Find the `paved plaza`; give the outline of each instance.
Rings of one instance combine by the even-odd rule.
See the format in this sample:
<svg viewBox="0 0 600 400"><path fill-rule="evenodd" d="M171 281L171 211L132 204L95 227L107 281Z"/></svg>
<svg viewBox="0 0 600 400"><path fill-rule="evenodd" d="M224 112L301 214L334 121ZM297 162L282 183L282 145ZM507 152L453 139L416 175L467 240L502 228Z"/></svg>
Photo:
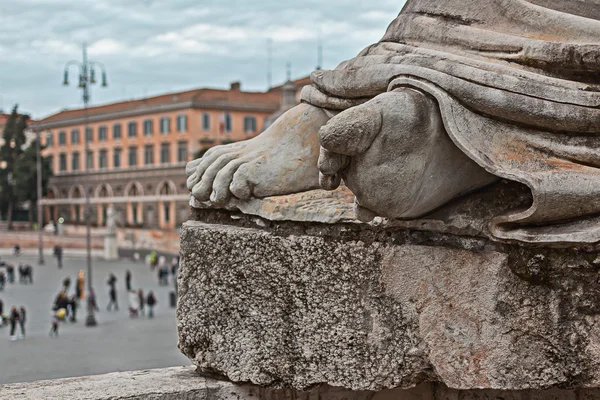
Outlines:
<svg viewBox="0 0 600 400"><path fill-rule="evenodd" d="M18 280L13 284L7 284L0 296L4 303L4 313L8 314L12 306L24 306L27 311L27 337L23 340L9 341L9 327L0 328L0 384L104 373L108 372L187 365L191 362L177 350L177 340L175 310L169 307L169 292L174 289L170 278L168 286L159 286L156 271L152 272L143 262L125 261L111 262L93 260L93 278L100 311L97 315L98 327L88 327L84 325L87 310L81 306L77 311L78 322L74 323L66 322L61 324L59 337L49 337L53 302L60 290L64 277L71 276L70 295L73 291L78 271L86 269L85 258L66 258L62 269L58 270L55 258L47 258L45 266L38 266L32 251L20 257L2 256L1 259L16 265L20 262L32 264L34 285L19 284ZM132 289L142 288L146 294L153 289L158 301L154 319L143 318L131 319L128 314L128 297L125 287L125 272L129 268L133 274ZM111 272L117 276L117 287L119 311L107 312L108 292L107 280Z"/></svg>

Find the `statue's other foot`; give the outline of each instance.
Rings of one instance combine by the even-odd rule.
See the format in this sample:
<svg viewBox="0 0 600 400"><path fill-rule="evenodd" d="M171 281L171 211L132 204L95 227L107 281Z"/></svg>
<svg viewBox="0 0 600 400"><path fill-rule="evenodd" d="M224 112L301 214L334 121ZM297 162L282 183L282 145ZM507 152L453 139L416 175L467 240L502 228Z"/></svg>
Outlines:
<svg viewBox="0 0 600 400"><path fill-rule="evenodd" d="M355 195L357 216L360 220L369 221L375 216L395 218L415 218L425 215L449 201L466 193L494 182L499 178L488 173L458 149L446 133L436 100L419 91L407 88L402 88L378 96L364 104L345 111L332 118L319 132L320 143L322 147L319 159L320 183L324 189L335 189L342 178Z"/></svg>
<svg viewBox="0 0 600 400"><path fill-rule="evenodd" d="M318 130L330 118L320 109L309 105L301 104L288 111L262 134L250 140L212 148L202 157L187 164L186 171L188 176L187 185L194 197L201 201L209 201L218 205L224 205L234 196L239 199L259 198L301 192L319 187L317 163L319 153Z"/></svg>

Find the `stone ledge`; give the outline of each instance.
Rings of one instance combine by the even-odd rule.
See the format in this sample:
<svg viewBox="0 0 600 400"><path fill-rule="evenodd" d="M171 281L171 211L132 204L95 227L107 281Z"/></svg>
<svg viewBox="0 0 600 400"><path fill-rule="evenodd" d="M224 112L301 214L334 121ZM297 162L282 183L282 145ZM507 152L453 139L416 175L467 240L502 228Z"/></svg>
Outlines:
<svg viewBox="0 0 600 400"><path fill-rule="evenodd" d="M199 375L193 367L176 367L172 368L110 373L102 375L0 385L0 400L44 400L48 399L73 400L267 400L291 400L295 399L314 400L454 400L458 399L481 400L600 400L600 390L565 390L555 389L544 391L531 390L517 391L479 390L462 391L450 389L441 384L422 384L415 388L387 390L378 392L366 391L354 391L322 385L303 391L267 389L256 386L229 382Z"/></svg>

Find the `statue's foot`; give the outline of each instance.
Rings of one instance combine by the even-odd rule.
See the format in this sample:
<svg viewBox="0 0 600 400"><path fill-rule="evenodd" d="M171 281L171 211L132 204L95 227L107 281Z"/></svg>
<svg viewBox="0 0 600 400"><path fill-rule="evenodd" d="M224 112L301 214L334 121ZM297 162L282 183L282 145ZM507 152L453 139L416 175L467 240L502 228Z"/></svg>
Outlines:
<svg viewBox="0 0 600 400"><path fill-rule="evenodd" d="M434 210L447 202L468 192L487 185L498 179L484 170L457 148L446 133L436 100L417 90L402 88L378 96L364 104L345 111L332 118L318 133L322 148L319 159L320 183L324 189L335 189L342 178L355 195L357 216L361 220L370 221L375 216L395 218L417 218Z"/></svg>
<svg viewBox="0 0 600 400"><path fill-rule="evenodd" d="M250 140L212 148L202 157L187 164L186 171L188 176L187 185L194 197L201 201L209 201L218 205L226 204L232 195L239 199L247 199L251 197L264 197L301 192L319 187L317 163L319 153L318 130L330 118L320 109L309 105L301 104L282 115L276 122L260 135Z"/></svg>

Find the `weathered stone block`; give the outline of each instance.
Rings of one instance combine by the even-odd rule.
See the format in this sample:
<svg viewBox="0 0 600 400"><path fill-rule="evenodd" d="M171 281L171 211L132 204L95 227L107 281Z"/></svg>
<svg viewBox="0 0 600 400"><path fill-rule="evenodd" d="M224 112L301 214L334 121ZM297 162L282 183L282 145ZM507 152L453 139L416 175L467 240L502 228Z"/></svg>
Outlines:
<svg viewBox="0 0 600 400"><path fill-rule="evenodd" d="M597 388L600 382L600 358L598 254L577 249L556 249L495 243L487 238L401 228L386 228L363 224L338 224L332 225L265 221L264 228L250 228L251 218L240 218L225 225L187 222L182 229L181 243L182 265L179 278L180 297L178 307L179 347L202 371L219 374L235 382L249 382L263 386L305 389L321 383L357 390L376 390L412 387L426 381L441 382L454 389L498 389Z"/></svg>

